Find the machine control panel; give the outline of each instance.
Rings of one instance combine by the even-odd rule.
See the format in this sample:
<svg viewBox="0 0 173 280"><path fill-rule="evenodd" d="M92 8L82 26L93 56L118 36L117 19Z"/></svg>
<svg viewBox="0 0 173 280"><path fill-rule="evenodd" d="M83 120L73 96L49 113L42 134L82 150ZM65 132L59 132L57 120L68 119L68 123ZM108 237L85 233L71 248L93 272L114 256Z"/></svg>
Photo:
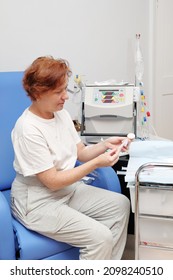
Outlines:
<svg viewBox="0 0 173 280"><path fill-rule="evenodd" d="M85 87L84 96L85 117L91 117L101 115L114 115L126 117L133 117L133 107L134 101L133 97L134 93L134 87L127 87L105 86L97 87L99 86L95 87Z"/></svg>
<svg viewBox="0 0 173 280"><path fill-rule="evenodd" d="M104 105L109 104L109 105L111 104L115 105L116 104L123 104L125 103L126 95L125 90L124 88L110 89L103 89L95 88L93 92L93 103L96 104Z"/></svg>

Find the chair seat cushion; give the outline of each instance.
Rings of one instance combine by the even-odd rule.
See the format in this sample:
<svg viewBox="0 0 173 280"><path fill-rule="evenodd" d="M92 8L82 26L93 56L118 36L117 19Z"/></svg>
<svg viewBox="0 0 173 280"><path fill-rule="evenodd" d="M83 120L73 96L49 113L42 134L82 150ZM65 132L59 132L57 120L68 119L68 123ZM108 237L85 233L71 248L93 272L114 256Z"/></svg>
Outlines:
<svg viewBox="0 0 173 280"><path fill-rule="evenodd" d="M67 250L73 249L74 247L62 242L58 242L54 240L47 237L41 235L33 231L31 231L27 229L15 219L13 219L13 225L15 233L16 240L17 254L17 258L21 260L33 260L44 259L59 253L63 252Z"/></svg>

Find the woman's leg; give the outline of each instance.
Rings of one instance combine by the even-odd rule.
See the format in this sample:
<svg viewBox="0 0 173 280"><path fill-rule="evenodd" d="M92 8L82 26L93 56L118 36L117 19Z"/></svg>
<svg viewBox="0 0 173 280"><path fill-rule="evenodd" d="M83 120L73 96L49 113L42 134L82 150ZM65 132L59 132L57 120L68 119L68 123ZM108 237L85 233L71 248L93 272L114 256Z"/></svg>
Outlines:
<svg viewBox="0 0 173 280"><path fill-rule="evenodd" d="M70 201L69 206L86 215L97 221L107 227L110 231L113 239L111 259L121 259L124 249L126 243L127 233L127 229L129 218L130 204L128 199L123 195L91 186L80 184L77 188L71 200Z"/></svg>
<svg viewBox="0 0 173 280"><path fill-rule="evenodd" d="M96 260L107 259L121 259L126 242L128 218L129 218L129 202L127 198L122 195L80 183L77 187L75 192L69 199L55 202L48 201L44 207L31 212L27 216L28 227L33 230L40 232L42 234L59 241L65 242L80 248L80 259Z"/></svg>
<svg viewBox="0 0 173 280"><path fill-rule="evenodd" d="M112 251L113 238L111 232L108 227L107 227L101 223L74 209L65 204L61 204L56 208L50 207L45 211L40 211L32 215L32 223L30 223L30 229L34 230L40 233L53 239L67 243L80 248L80 259L92 260L111 259Z"/></svg>

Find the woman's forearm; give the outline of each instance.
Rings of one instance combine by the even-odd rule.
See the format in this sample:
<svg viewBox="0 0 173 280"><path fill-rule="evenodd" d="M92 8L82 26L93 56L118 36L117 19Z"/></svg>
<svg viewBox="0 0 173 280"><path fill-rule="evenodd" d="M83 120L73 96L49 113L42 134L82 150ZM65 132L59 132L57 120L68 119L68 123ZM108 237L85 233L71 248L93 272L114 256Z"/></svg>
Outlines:
<svg viewBox="0 0 173 280"><path fill-rule="evenodd" d="M81 165L76 167L69 170L58 171L54 168L52 168L46 171L37 174L38 179L46 186L52 190L56 190L61 189L78 181L98 167L99 167L99 162L98 158L95 158Z"/></svg>
<svg viewBox="0 0 173 280"><path fill-rule="evenodd" d="M106 153L100 151L104 151L103 147L105 146L100 144L101 145L97 145L97 152L101 154L90 160L89 160L81 165L78 166L69 170L56 171L55 167L54 167L48 170L42 172L38 174L37 175L38 178L44 185L53 190L57 190L63 188L76 182L80 180L85 176L90 173L97 168L102 167L108 166L112 166L118 161L120 149L116 148ZM92 152L92 148L90 146L91 150ZM90 155L90 151L88 154Z"/></svg>
<svg viewBox="0 0 173 280"><path fill-rule="evenodd" d="M91 145L89 145L82 148L84 149L80 149L78 155L78 159L83 162L86 162L94 158L103 153L107 150L107 148L104 141L98 143L97 144Z"/></svg>

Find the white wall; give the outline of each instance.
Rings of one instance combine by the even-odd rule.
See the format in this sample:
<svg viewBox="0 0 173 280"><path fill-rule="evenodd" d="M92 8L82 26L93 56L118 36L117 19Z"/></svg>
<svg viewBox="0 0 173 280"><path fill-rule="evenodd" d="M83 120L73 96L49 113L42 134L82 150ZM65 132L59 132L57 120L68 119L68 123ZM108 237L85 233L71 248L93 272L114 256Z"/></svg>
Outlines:
<svg viewBox="0 0 173 280"><path fill-rule="evenodd" d="M51 55L68 59L74 75L76 74L85 75L85 80L90 82L107 80L108 79L124 80L130 82L134 82L134 75L135 33L141 33L141 43L145 65L145 71L144 80L146 91L148 90L149 42L149 0L46 0L1 0L0 9L0 71L19 71L23 70L37 57L43 55ZM72 105L70 97L68 108L73 117L75 117L76 105Z"/></svg>

